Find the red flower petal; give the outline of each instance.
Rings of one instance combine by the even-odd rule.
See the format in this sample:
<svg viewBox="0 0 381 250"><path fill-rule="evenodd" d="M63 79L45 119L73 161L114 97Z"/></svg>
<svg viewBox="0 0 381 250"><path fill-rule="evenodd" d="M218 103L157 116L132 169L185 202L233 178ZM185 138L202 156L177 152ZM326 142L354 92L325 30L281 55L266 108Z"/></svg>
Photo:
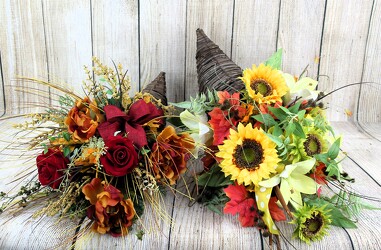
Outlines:
<svg viewBox="0 0 381 250"><path fill-rule="evenodd" d="M277 206L279 205L276 204L277 198L275 197L271 197L269 201L269 208L271 216L275 221L282 221L286 220L286 216L283 210Z"/></svg>
<svg viewBox="0 0 381 250"><path fill-rule="evenodd" d="M241 213L242 209L244 209L245 204L244 203L247 198L247 191L243 185L229 185L228 187L223 190L230 199L230 201L226 203L224 209L224 213L226 213L234 215L237 213Z"/></svg>

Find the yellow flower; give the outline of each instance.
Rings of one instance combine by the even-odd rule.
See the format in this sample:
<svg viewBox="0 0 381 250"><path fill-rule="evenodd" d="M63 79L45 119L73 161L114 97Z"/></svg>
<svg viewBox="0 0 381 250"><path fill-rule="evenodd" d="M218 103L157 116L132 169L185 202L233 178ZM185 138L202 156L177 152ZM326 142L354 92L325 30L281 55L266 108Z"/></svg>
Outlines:
<svg viewBox="0 0 381 250"><path fill-rule="evenodd" d="M286 82L280 71L277 70L263 64L258 65L260 66L253 65L251 69L246 69L243 71L243 75L240 79L245 83L246 89L250 97L259 104L264 103L269 103L282 102L281 97L285 95L289 89L287 86Z"/></svg>
<svg viewBox="0 0 381 250"><path fill-rule="evenodd" d="M261 180L269 178L272 173L276 173L277 165L280 161L277 154L275 143L270 140L262 131L255 128L253 129L251 124L244 126L241 122L238 126L238 131L231 129L229 139L225 140L223 145L219 145L219 152L215 155L223 159L220 164L222 170L225 174L225 176L231 175L231 180L236 180L239 185L249 185L253 184L257 186Z"/></svg>

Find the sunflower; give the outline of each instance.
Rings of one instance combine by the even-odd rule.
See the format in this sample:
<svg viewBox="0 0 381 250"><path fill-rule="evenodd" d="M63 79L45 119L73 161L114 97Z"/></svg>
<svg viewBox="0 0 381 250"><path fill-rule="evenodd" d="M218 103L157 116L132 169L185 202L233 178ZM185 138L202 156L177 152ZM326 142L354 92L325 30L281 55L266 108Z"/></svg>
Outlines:
<svg viewBox="0 0 381 250"><path fill-rule="evenodd" d="M293 148L290 152L288 160L293 163L295 163L306 160L311 159L314 155L319 154L326 153L329 148L329 142L325 139L327 134L323 132L319 129L312 127L306 127L302 126L303 130L307 138L301 138L294 135L292 137L292 143L290 144Z"/></svg>
<svg viewBox="0 0 381 250"><path fill-rule="evenodd" d="M281 97L285 95L289 89L284 78L281 73L277 70L263 64L258 65L260 66L253 65L251 69L245 69L243 72L243 76L240 78L245 84L248 94L252 99L260 104L263 103L269 103L282 102Z"/></svg>
<svg viewBox="0 0 381 250"><path fill-rule="evenodd" d="M277 154L275 143L270 140L263 132L263 131L256 128L253 129L251 123L245 126L239 122L238 131L231 129L229 139L225 140L223 145L218 146L219 152L215 155L223 159L220 164L222 170L225 174L225 176L231 175L231 180L236 180L239 184L250 185L252 184L257 185L263 179L269 178L271 173L276 173L277 164L280 161Z"/></svg>
<svg viewBox="0 0 381 250"><path fill-rule="evenodd" d="M313 241L322 240L323 236L327 234L327 230L331 222L329 211L325 209L325 206L320 207L310 206L305 204L302 208L298 210L294 213L295 219L290 223L298 225L297 226L293 234L293 238L299 238L303 241L309 244L311 240Z"/></svg>

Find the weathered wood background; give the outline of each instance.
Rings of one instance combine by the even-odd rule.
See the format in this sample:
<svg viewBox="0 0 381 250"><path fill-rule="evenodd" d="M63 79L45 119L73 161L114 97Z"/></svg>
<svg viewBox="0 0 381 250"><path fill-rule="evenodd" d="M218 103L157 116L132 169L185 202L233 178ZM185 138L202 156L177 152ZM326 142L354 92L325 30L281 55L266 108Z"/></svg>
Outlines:
<svg viewBox="0 0 381 250"><path fill-rule="evenodd" d="M344 121L351 119L367 122L381 122L381 69L381 21L381 4L379 0L370 1L342 0L311 1L249 0L103 0L0 0L0 61L2 97L1 104L6 113L16 114L30 111L31 104L36 101L34 96L14 91L27 83L15 78L19 76L35 77L51 81L66 82L79 90L84 77L83 65L91 65L92 55L111 65L111 59L128 67L135 91L151 80L161 71L167 72L168 96L171 101L181 101L198 92L195 62L196 38L195 29L201 28L240 66L245 68L263 61L279 48L284 48L283 70L298 76L308 64L308 75L319 80L319 88L327 92L348 84L361 82L365 84L344 89L327 98L330 108L329 116L331 120ZM353 117L347 117L347 111L353 112Z"/></svg>
<svg viewBox="0 0 381 250"><path fill-rule="evenodd" d="M380 197L381 173L379 169L381 130L381 0L360 1L354 0L207 0L0 0L0 114L8 115L32 112L38 102L48 106L54 98L54 92L47 88L22 81L17 76L35 77L54 82L66 82L81 92L81 83L85 76L82 66L91 65L91 56L96 56L109 65L114 61L122 63L128 70L133 82L133 90L139 90L162 70L167 73L168 96L170 101L181 101L198 92L195 60L196 44L196 28L202 28L240 67L245 68L263 61L279 48L284 50L283 70L298 76L308 64L308 76L319 79L319 89L327 92L352 83L364 83L341 90L326 98L329 106L328 115L330 120L339 122L334 126L345 135L342 149L351 155L345 163L346 171L358 179L353 189L364 194ZM95 235L92 240L83 239L75 246L90 249L103 248L182 249L268 249L266 239L255 229L241 228L233 216L217 216L199 205L189 208L186 198L168 196L168 211L175 219L174 227L163 226L162 234L149 235L141 242L131 238L121 239ZM72 243L61 241L73 234L72 227L76 223L57 225L55 220L44 218L37 228L35 221L26 223L33 211L16 217L1 217L0 247L16 249L21 248L48 249L60 244L68 246ZM309 248L322 250L334 246L338 249L377 249L381 248L380 231L381 212L370 211L360 218L358 230L332 229L329 237ZM17 91L24 86L31 86L45 92L46 96L36 100L36 96ZM6 155L2 155L1 171L15 172L15 168L9 169ZM7 124L1 123L0 128L2 140L9 134ZM285 224L280 224L287 238L291 236L291 228ZM7 182L5 175L1 172L0 186L4 187ZM298 250L306 248L298 241L292 241ZM358 131L359 126L366 129L366 133ZM25 164L20 161L13 166Z"/></svg>

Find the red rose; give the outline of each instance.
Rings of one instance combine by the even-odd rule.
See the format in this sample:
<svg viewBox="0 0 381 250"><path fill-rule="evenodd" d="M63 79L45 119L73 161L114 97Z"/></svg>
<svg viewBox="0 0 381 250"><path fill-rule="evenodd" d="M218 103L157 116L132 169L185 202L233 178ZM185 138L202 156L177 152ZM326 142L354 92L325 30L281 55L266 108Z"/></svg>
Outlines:
<svg viewBox="0 0 381 250"><path fill-rule="evenodd" d="M106 173L117 177L126 175L126 174L131 172L138 164L138 155L133 145L132 141L127 138L120 136L115 136L113 137L109 137L105 144L107 148L106 154L101 157L100 160L104 168Z"/></svg>
<svg viewBox="0 0 381 250"><path fill-rule="evenodd" d="M38 175L40 183L45 186L47 185L55 189L58 188L62 180L63 175L69 161L62 153L61 151L52 149L48 149L46 154L43 153L36 158L36 162L38 170Z"/></svg>

